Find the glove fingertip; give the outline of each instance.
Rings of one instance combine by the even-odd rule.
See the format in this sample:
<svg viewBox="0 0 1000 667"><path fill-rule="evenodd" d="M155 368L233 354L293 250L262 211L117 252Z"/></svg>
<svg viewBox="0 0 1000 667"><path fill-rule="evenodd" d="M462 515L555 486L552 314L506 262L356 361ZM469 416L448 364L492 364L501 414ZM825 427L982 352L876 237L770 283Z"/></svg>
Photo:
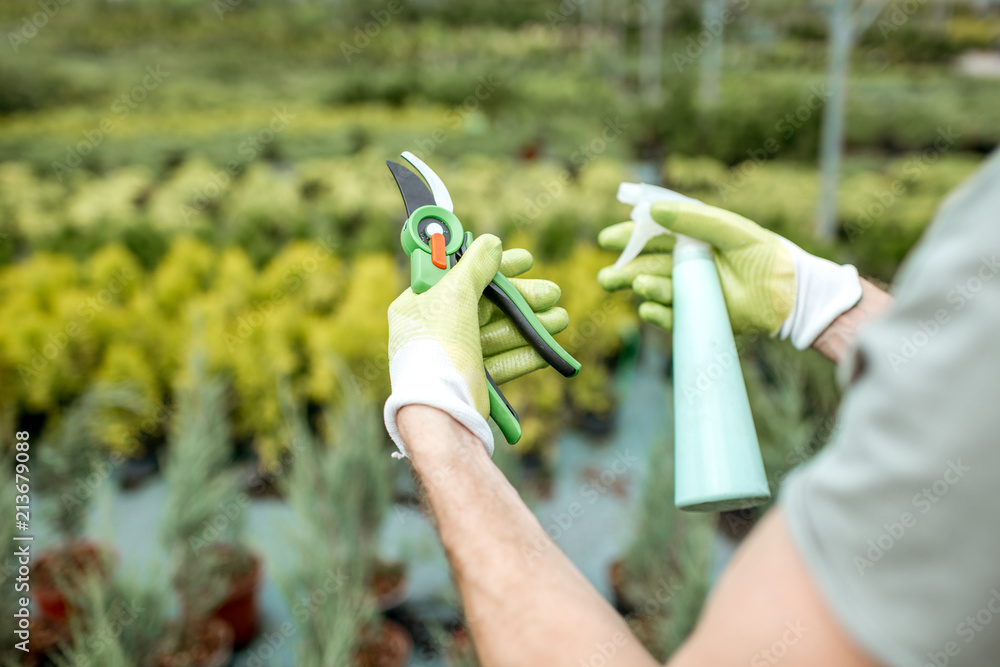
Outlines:
<svg viewBox="0 0 1000 667"><path fill-rule="evenodd" d="M628 221L612 225L601 230L598 235L598 243L599 247L609 250L623 250L631 234L634 222Z"/></svg>
<svg viewBox="0 0 1000 667"><path fill-rule="evenodd" d="M556 306L539 315L548 333L554 335L563 331L569 326L570 320L568 312L564 308Z"/></svg>
<svg viewBox="0 0 1000 667"><path fill-rule="evenodd" d="M629 283L627 277L620 271L611 266L601 268L598 274L597 279L602 288L608 291L616 291L628 287Z"/></svg>
<svg viewBox="0 0 1000 667"><path fill-rule="evenodd" d="M676 201L660 201L652 204L650 210L652 216L656 222L668 228L672 228L673 223L675 222L681 209L682 202Z"/></svg>
<svg viewBox="0 0 1000 667"><path fill-rule="evenodd" d="M501 258L500 273L509 278L520 275L530 270L533 266L534 259L532 255L528 250L521 248L511 248L513 249L504 250Z"/></svg>
<svg viewBox="0 0 1000 667"><path fill-rule="evenodd" d="M672 320L673 318L672 309L660 303L651 301L647 301L640 304L638 311L640 319L668 331L672 330Z"/></svg>

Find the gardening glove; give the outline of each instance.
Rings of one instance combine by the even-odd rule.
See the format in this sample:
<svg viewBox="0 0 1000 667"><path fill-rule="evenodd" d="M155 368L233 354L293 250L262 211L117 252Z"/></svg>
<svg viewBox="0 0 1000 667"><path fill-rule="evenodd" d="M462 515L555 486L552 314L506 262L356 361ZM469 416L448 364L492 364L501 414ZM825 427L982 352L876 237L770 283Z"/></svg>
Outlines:
<svg viewBox="0 0 1000 667"><path fill-rule="evenodd" d="M457 264L433 287L419 296L408 288L389 306L389 361L392 392L383 409L387 431L399 450L393 457L402 459L407 453L396 424L396 414L404 405L423 404L442 410L460 422L482 441L491 456L493 451L493 435L488 423L489 401L484 366L484 349L491 356L497 369L506 371L506 381L534 370L531 360L515 353L526 343L502 315L481 304L482 292L499 270L510 276L525 272L532 264L531 254L519 249L502 254L500 240L491 235L483 235L474 241ZM547 281L519 281L515 283L534 310L555 311L542 320L552 334L565 327L568 318L563 310L550 308L559 296L558 287Z"/></svg>
<svg viewBox="0 0 1000 667"><path fill-rule="evenodd" d="M492 378L499 385L548 366L548 364L534 348L530 346L508 317L488 299L484 297L479 302L480 335L485 365ZM525 299L547 331L554 335L564 330L569 325L569 316L563 308L555 306L562 294L558 284L547 280L533 279L520 279L515 277L528 271L533 265L533 257L529 251L522 249L504 250L499 272L507 277Z"/></svg>
<svg viewBox="0 0 1000 667"><path fill-rule="evenodd" d="M657 223L676 233L711 244L734 333L766 332L792 341L797 349L806 349L841 314L855 305L861 299L861 285L856 268L850 265L839 265L806 252L793 243L745 218L729 211L693 201L671 201L652 204L651 215ZM638 257L619 270L607 266L599 272L598 281L608 291L631 288L645 300L639 307L639 318L668 330L672 328L672 286L671 282L673 235L660 235L651 239ZM598 241L603 249L622 251L630 237L634 222L622 222L601 230Z"/></svg>

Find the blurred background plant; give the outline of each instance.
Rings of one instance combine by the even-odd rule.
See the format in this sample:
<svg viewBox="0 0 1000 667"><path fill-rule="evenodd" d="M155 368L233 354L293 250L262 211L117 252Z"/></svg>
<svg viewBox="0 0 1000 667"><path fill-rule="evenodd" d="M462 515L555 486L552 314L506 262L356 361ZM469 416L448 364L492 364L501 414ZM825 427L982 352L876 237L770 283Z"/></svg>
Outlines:
<svg viewBox="0 0 1000 667"><path fill-rule="evenodd" d="M199 639L207 619L220 619L228 623L234 636L231 640L242 647L254 638L257 629L256 590L259 580L260 561L245 544L246 513L250 499L241 489L238 471L231 466L232 448L229 436L227 384L221 377L208 375L204 353L196 347L188 360L184 385L179 388L177 410L171 425L171 438L167 449L164 476L167 490L161 527L161 540L169 556L173 586L179 597L180 617L173 632L168 635L173 645L164 648L169 652L181 652Z"/></svg>
<svg viewBox="0 0 1000 667"><path fill-rule="evenodd" d="M80 611L69 620L69 639L53 657L56 667L79 667L93 665L105 667L130 667L154 663L168 629L169 594L165 582L154 577L144 578L141 584L136 575L117 574L110 580L86 574L77 584L73 604Z"/></svg>
<svg viewBox="0 0 1000 667"><path fill-rule="evenodd" d="M100 439L101 424L116 411L141 413L143 406L141 398L132 387L95 384L60 415L61 420L48 423L49 434L39 446L39 488L51 494L48 510L51 522L67 546L83 535L89 507L102 484L109 476L114 465Z"/></svg>
<svg viewBox="0 0 1000 667"><path fill-rule="evenodd" d="M709 589L712 542L715 529L715 514L681 512L674 505L672 438L661 438L653 443L643 472L644 482L635 513L633 537L621 560L612 563L609 575L612 582L616 605L629 621L630 625L652 654L660 661L666 661L693 628Z"/></svg>
<svg viewBox="0 0 1000 667"><path fill-rule="evenodd" d="M294 615L298 636L295 664L317 667L332 664L350 664L359 647L361 631L375 618L375 600L365 578L372 565L360 544L361 517L348 511L338 500L339 488L353 473L344 463L347 445L334 452L327 452L315 438L303 416L294 411L289 416L289 430L295 462L285 481L287 499L297 518L293 539L298 560L296 567L278 581L289 608L301 611Z"/></svg>
<svg viewBox="0 0 1000 667"><path fill-rule="evenodd" d="M381 522L392 498L390 467L392 461L379 446L383 438L378 410L349 387L344 387L345 396L337 409L325 415L325 443L318 440L304 416L296 410L285 390L287 425L294 459L284 485L286 496L297 520L292 532L296 564L280 578L282 592L293 615L298 636L296 664L319 667L346 664L375 667L406 664L412 644L405 632L378 615L378 588L372 584L377 568L376 539Z"/></svg>

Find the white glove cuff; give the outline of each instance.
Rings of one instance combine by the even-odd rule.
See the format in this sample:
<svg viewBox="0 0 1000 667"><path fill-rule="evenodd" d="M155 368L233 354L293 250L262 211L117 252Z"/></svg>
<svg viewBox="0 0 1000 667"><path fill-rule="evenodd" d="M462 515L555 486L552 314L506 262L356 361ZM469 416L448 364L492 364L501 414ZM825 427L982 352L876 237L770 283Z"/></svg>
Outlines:
<svg viewBox="0 0 1000 667"><path fill-rule="evenodd" d="M796 296L792 311L780 329L779 334L782 339L790 339L797 349L803 350L811 346L816 339L834 320L859 302L863 294L857 269L851 265L838 265L828 260L809 254L787 239L780 238L793 257L796 280Z"/></svg>
<svg viewBox="0 0 1000 667"><path fill-rule="evenodd" d="M397 411L406 405L419 404L436 408L447 413L464 426L483 442L490 457L494 449L493 435L488 423L478 412L465 381L455 368L447 354L440 344L432 340L417 340L406 344L396 352L390 361L389 368L392 391L384 407L384 420L387 431L399 450L393 457L398 459L409 456L396 424Z"/></svg>

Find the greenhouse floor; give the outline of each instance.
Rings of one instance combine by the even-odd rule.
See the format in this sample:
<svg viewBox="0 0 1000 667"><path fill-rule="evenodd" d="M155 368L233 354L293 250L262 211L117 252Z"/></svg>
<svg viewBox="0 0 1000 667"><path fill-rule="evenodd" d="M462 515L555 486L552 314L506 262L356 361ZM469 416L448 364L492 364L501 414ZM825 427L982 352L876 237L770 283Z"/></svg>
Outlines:
<svg viewBox="0 0 1000 667"><path fill-rule="evenodd" d="M652 345L645 345L641 362L621 377L624 400L610 434L602 436L571 430L560 435L551 496L530 503L545 528L589 580L604 594L608 596L607 566L624 551L633 530L632 511L643 481L643 466L650 443L671 428L670 387L664 371L666 360ZM398 505L386 517L380 541L383 558L406 562L408 583L402 606L389 614L409 627L417 639L411 666L443 665L433 648L428 629L455 620L456 594L442 549L428 521L414 508ZM273 578L294 561L294 552L283 537L294 515L280 499L261 499L251 503L247 528L249 545L264 557L266 577L261 592L262 635L231 663L237 667L294 664L293 639L282 640L277 629L291 617ZM90 534L110 539L117 547L124 574L163 577L166 567L156 534L167 489L159 476L135 491L108 493L96 503ZM728 558L730 546L720 541L715 547L715 570ZM39 534L40 548L47 541Z"/></svg>

